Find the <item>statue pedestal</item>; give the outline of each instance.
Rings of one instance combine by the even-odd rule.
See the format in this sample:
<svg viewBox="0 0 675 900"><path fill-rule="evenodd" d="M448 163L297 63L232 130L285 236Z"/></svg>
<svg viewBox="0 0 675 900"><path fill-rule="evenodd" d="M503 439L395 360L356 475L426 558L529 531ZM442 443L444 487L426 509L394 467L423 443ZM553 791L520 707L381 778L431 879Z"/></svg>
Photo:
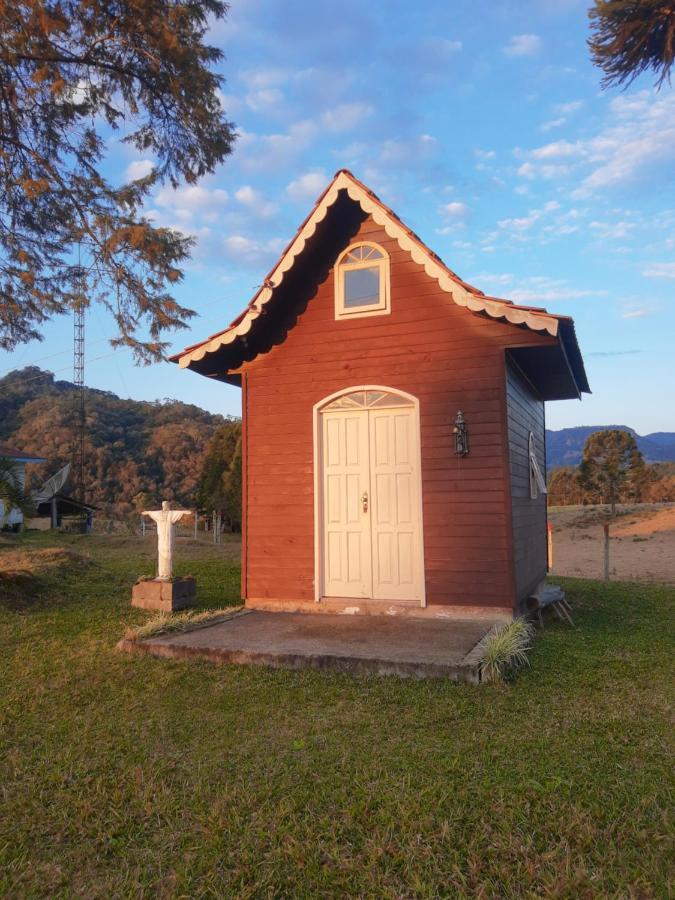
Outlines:
<svg viewBox="0 0 675 900"><path fill-rule="evenodd" d="M196 582L194 578L174 578L169 581L156 579L138 581L132 588L132 606L150 610L169 613L193 606L196 600Z"/></svg>

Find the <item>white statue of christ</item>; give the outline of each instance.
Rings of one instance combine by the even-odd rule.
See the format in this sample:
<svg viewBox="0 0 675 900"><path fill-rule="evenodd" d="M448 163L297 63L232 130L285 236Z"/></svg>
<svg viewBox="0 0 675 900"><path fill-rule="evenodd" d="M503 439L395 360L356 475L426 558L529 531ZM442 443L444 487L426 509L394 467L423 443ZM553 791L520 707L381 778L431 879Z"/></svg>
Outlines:
<svg viewBox="0 0 675 900"><path fill-rule="evenodd" d="M174 542L174 523L178 521L184 516L190 514L190 510L170 510L168 501L162 501L162 510L144 511L141 514L149 517L155 521L157 526L158 550L158 580L171 580Z"/></svg>

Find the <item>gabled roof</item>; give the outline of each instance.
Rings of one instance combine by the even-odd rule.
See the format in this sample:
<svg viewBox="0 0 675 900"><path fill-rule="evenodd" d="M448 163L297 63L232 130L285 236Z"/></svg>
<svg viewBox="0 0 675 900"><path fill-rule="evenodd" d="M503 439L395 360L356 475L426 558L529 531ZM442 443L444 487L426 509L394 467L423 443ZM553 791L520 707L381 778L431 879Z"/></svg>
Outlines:
<svg viewBox="0 0 675 900"><path fill-rule="evenodd" d="M256 329L256 323L264 314L265 308L304 249L307 243L343 191L380 225L390 237L395 238L402 249L408 251L415 262L423 266L429 277L434 278L455 304L468 310L559 338L563 348L570 360L579 392L589 390L574 331L573 321L570 317L551 314L542 308L517 305L507 300L489 296L461 279L402 222L395 213L349 171L344 169L338 171L309 214L245 310L225 329L196 344L187 347L169 358L185 369L241 339L245 340Z"/></svg>

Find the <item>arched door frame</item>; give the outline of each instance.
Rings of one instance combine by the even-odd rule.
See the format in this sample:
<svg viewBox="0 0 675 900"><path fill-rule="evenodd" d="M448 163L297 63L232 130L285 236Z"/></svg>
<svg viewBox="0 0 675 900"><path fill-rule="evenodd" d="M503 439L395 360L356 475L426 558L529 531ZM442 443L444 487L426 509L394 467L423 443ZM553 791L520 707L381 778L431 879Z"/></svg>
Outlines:
<svg viewBox="0 0 675 900"><path fill-rule="evenodd" d="M389 386L372 384L345 387L323 398L313 406L313 469L314 491L314 584L315 602L320 602L323 596L324 578L324 559L323 536L324 532L323 513L323 483L322 472L323 458L321 414L325 407L340 397L359 391L380 391L399 396L407 400L414 411L415 427L414 449L419 480L418 499L419 545L422 570L420 574L421 594L421 606L426 608L426 578L424 553L423 512L423 489L421 459L421 437L419 401L417 397L403 390Z"/></svg>

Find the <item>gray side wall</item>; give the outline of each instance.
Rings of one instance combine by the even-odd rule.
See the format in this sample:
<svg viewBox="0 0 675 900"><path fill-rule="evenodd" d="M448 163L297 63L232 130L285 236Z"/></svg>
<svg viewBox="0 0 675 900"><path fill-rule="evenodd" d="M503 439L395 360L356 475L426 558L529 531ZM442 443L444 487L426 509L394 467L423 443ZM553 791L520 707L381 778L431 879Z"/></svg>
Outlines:
<svg viewBox="0 0 675 900"><path fill-rule="evenodd" d="M530 385L514 364L507 359L506 368L507 418L512 507L514 571L518 609L546 575L547 569L547 527L546 496L540 494L534 501L530 496L529 459L528 439L530 431L534 434L538 461L545 478L545 430L544 403L539 399Z"/></svg>

